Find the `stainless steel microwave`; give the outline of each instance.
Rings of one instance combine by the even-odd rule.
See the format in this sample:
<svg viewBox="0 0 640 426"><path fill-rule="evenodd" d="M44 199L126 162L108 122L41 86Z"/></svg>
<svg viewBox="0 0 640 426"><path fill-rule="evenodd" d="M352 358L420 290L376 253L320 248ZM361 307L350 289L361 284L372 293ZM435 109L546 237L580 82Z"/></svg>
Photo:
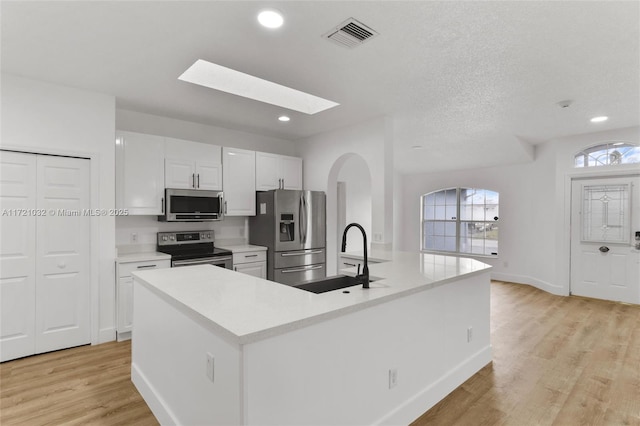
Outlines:
<svg viewBox="0 0 640 426"><path fill-rule="evenodd" d="M165 188L164 209L164 215L158 216L158 220L170 222L197 222L222 220L224 215L224 203L223 192L203 190L175 189Z"/></svg>

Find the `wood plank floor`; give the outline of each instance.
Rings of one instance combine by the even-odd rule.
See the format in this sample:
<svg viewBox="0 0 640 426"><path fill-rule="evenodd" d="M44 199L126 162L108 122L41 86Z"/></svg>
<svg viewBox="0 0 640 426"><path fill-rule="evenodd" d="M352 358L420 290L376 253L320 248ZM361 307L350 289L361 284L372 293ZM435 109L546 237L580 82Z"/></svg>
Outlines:
<svg viewBox="0 0 640 426"><path fill-rule="evenodd" d="M494 362L487 366L414 422L413 426L434 425L640 425L640 306L572 297L557 297L525 285L493 282L491 325ZM157 425L156 420L130 381L130 342L112 343L95 346L87 346L30 357L0 364L0 425Z"/></svg>
<svg viewBox="0 0 640 426"><path fill-rule="evenodd" d="M414 422L412 426L441 425L640 425L640 306L584 298L554 296L529 286L494 282L491 291L491 332L493 351L493 363L488 365Z"/></svg>

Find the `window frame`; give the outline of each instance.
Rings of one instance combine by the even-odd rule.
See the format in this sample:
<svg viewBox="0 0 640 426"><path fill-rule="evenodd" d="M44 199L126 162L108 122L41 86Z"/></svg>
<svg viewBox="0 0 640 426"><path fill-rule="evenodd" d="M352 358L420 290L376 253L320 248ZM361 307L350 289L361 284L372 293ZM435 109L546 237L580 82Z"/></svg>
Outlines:
<svg viewBox="0 0 640 426"><path fill-rule="evenodd" d="M590 145L579 150L573 157L573 169L591 169L601 167L615 167L626 166L634 164L640 164L640 161L630 162L622 162L622 160L627 154L627 152L623 153L618 152L616 147L625 148L629 148L632 150L640 150L640 145L629 141L612 140ZM611 157L616 151L620 156L618 162L612 162ZM604 153L597 157L592 155L592 154L602 151ZM599 157L606 156L606 162L603 162ZM594 160L595 164L589 164L590 157ZM582 165L577 164L580 157L582 160ZM631 158L635 155L632 153Z"/></svg>
<svg viewBox="0 0 640 426"><path fill-rule="evenodd" d="M420 198L420 251L424 253L442 254L456 256L465 256L489 258L499 258L499 232L496 241L497 246L495 254L477 253L461 251L461 231L464 224L469 223L476 223L493 224L499 222L499 215L497 220L487 220L485 216L484 220L461 219L461 195L463 190L472 191L488 191L497 194L498 201L495 205L499 208L500 203L499 198L499 192L485 188L447 187L425 193ZM448 223L455 222L455 251L433 249L427 248L427 239L425 233L425 227L427 222L437 223L436 222ZM452 190L456 190L455 220L451 219L447 219L447 214L444 219L436 219L434 214L434 219L429 219L425 217L425 201L430 194L437 198L437 193L445 193ZM434 203L434 210L439 204ZM487 241L486 235L482 240ZM446 237L446 230L442 236ZM444 206L446 211L446 200ZM486 198L484 204L486 206Z"/></svg>

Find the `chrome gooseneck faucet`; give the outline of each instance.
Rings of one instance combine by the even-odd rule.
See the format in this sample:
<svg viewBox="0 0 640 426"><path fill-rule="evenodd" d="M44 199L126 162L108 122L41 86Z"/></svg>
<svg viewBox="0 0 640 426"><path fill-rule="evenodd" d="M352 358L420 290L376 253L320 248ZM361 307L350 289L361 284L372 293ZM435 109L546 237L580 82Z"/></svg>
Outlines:
<svg viewBox="0 0 640 426"><path fill-rule="evenodd" d="M363 236L364 251L364 266L361 274L356 275L356 278L363 284L363 288L369 288L369 273L368 266L367 243L367 237L365 231L361 225L357 223L352 223L347 225L343 233L341 251L345 253L346 247L346 241L347 231L352 227L357 227L361 232Z"/></svg>

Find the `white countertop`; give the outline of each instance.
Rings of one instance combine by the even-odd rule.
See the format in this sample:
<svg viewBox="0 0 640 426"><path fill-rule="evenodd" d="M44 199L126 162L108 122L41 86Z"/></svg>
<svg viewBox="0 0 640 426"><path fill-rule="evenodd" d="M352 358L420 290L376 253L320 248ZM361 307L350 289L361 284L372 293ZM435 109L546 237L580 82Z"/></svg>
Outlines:
<svg viewBox="0 0 640 426"><path fill-rule="evenodd" d="M385 252L390 261L370 265L370 276L377 280L370 284L371 289L364 289L360 286L349 288L350 294L343 293L343 289L317 294L210 265L133 272L136 280L171 304L187 314L198 319L200 323L220 333L225 337L239 344L246 344L339 316L390 300L451 282L461 277L482 273L492 267L474 259L408 252Z"/></svg>
<svg viewBox="0 0 640 426"><path fill-rule="evenodd" d="M376 249L368 250L368 260L375 262L384 262L392 260L393 256L393 252L391 251ZM364 251L352 251L350 252L346 252L338 253L342 256L350 257L355 258L362 260L364 259Z"/></svg>
<svg viewBox="0 0 640 426"><path fill-rule="evenodd" d="M121 254L116 257L116 262L120 263L141 262L145 261L166 260L170 260L171 256L168 254L152 251L154 252L141 252Z"/></svg>
<svg viewBox="0 0 640 426"><path fill-rule="evenodd" d="M217 248L219 248L231 251L234 253L238 253L258 251L266 251L268 247L245 244L240 244L228 245L224 244L222 245L216 245Z"/></svg>

